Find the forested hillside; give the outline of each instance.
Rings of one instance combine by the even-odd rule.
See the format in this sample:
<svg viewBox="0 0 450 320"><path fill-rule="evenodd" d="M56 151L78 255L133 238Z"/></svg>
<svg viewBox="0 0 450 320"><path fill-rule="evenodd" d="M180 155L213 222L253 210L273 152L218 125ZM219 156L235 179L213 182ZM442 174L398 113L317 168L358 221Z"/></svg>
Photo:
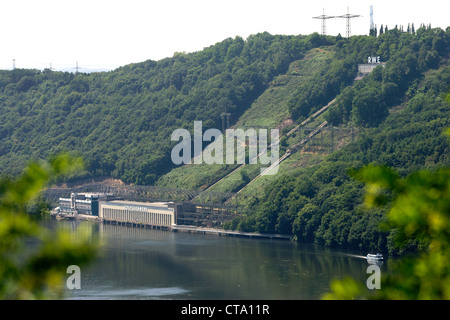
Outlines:
<svg viewBox="0 0 450 320"><path fill-rule="evenodd" d="M450 165L449 148L442 133L450 124L450 105L444 100L450 86L450 27L445 30L422 27L413 32L404 32L397 27L378 36L354 36L349 39L314 34L307 36L280 36L263 33L243 38L228 39L196 53L177 53L171 58L128 65L111 72L90 74L16 69L11 71L0 71L0 173L11 175L19 173L31 159L42 159L63 151L81 155L86 163L85 177L111 176L127 183L150 185L163 181L169 188L175 179L163 179L174 167L170 155L174 143L170 139L173 130L181 128L192 130L194 120L203 120L203 129L222 128L221 113L231 113L231 124L272 125L283 122L297 124L335 98L336 102L324 116L334 126L354 126L360 132L358 140L330 154L316 165L304 167L274 177L262 194L255 194L246 202L245 215L229 223L227 227L241 230L294 234L298 240L356 249L390 250L391 231L381 232L378 227L385 215L382 209L369 213L361 207L363 186L349 177L348 170L372 163L392 166L404 175L421 168L436 168ZM380 56L386 67L379 67L360 81L355 81L359 63L367 62L367 56ZM224 173L221 168L214 177L203 176L200 181L193 181L193 176L182 177L196 187L207 185Z"/></svg>
<svg viewBox="0 0 450 320"><path fill-rule="evenodd" d="M248 231L293 233L298 240L333 246L345 247L353 249L392 250L391 240L395 230L380 231L379 225L385 218L385 209L374 209L369 212L362 206L363 185L350 177L348 170L370 164L387 165L406 175L420 169L434 169L450 165L449 146L443 133L450 124L450 104L445 98L450 89L449 31L420 28L415 35L394 30L379 37L354 37L349 41L338 41L336 45L336 56L361 55L361 59L371 52L387 58L386 68L379 67L362 80L344 88L327 114L328 120L336 125L350 122L361 128L361 136L357 141L328 156L325 161L317 165L299 169L292 174L279 177L265 189L264 195L256 196L250 204L247 216L233 221L228 227ZM305 106L294 99L291 106L300 110ZM416 243L409 243L403 250L414 250ZM300 97L307 96L310 91L300 93Z"/></svg>
<svg viewBox="0 0 450 320"><path fill-rule="evenodd" d="M178 52L171 58L128 65L107 73L79 74L19 69L0 72L0 172L11 174L19 173L31 158L45 158L60 151L69 151L82 155L87 164L88 176L111 176L121 179L126 183L153 184L158 177L171 169L170 151L174 144L170 139L172 131L179 128L192 129L194 120L203 120L203 128L221 128L220 114L226 111L232 114L231 121L236 121L239 117L264 90L273 78L286 70L290 62L300 59L307 50L335 40L316 36L273 36L267 33L251 36L245 40L239 37L227 39L199 52L187 54Z"/></svg>

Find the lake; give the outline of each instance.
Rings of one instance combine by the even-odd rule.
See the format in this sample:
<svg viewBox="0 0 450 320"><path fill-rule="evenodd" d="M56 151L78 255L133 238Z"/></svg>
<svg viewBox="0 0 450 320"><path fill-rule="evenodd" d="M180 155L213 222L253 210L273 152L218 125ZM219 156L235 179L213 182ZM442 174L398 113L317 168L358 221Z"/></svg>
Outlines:
<svg viewBox="0 0 450 320"><path fill-rule="evenodd" d="M257 239L228 236L193 234L78 221L53 221L69 229L75 229L81 224L88 224L93 233L97 234L104 243L100 256L91 265L81 267L81 289L67 290L66 299L165 299L173 299L278 300L320 299L323 294L329 291L330 283L333 279L349 276L359 280L364 284L370 275L367 271L368 263L361 253L325 248L319 246L283 240ZM387 266L381 265L382 271Z"/></svg>

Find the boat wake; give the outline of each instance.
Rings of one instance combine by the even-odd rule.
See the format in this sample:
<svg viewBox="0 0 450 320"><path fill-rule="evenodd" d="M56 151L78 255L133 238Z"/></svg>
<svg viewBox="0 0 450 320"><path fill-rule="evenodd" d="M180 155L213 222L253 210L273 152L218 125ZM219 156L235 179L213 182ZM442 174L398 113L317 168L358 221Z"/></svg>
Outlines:
<svg viewBox="0 0 450 320"><path fill-rule="evenodd" d="M358 255L350 254L344 254L351 257L359 258L367 260L367 256Z"/></svg>

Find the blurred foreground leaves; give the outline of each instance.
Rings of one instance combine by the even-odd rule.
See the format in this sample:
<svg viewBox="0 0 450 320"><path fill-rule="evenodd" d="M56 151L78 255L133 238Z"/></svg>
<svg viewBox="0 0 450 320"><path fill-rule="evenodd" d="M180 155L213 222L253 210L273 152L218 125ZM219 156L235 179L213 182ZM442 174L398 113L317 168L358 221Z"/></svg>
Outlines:
<svg viewBox="0 0 450 320"><path fill-rule="evenodd" d="M406 255L394 263L388 274L383 275L380 290L370 291L358 282L350 278L342 280L337 280L331 284L331 292L325 295L323 299L385 299L418 300L426 299L437 300L450 300L450 168L444 168L434 171L418 171L404 178L400 177L395 171L387 167L373 166L368 166L350 173L354 178L366 183L365 204L370 207L389 205L388 223L387 227L395 230L391 241L402 250L406 250L413 242L421 251L413 255ZM450 129L445 132L450 140Z"/></svg>
<svg viewBox="0 0 450 320"><path fill-rule="evenodd" d="M82 168L83 164L80 158L74 158L64 154L55 157L44 163L34 162L25 169L21 176L14 180L4 177L0 182L0 299L55 299L62 298L65 282L65 278L69 276L66 272L68 266L73 265L80 266L94 259L98 248L98 243L93 239L88 231L79 227L75 232L58 229L53 231L40 226L38 222L26 213L27 204L36 199L49 182L74 173Z"/></svg>

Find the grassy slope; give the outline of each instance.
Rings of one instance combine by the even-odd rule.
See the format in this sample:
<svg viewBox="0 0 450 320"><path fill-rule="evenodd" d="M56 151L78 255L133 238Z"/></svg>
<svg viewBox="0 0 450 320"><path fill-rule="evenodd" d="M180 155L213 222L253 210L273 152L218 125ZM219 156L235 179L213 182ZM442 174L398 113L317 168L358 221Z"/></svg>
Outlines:
<svg viewBox="0 0 450 320"><path fill-rule="evenodd" d="M327 47L325 48L316 48L309 51L304 58L293 62L286 73L277 77L271 82L269 87L253 104L241 117L237 122L236 127L245 127L260 126L277 127L290 117L288 107L288 102L292 97L298 87L306 83L314 73L324 69L334 56L333 47Z"/></svg>
<svg viewBox="0 0 450 320"><path fill-rule="evenodd" d="M308 52L303 59L293 62L286 73L275 78L270 84L268 88L239 119L234 128L265 126L271 128L288 126L293 123L289 118L288 103L297 87L305 84L314 73L324 69L334 54L330 47L313 49ZM204 189L238 167L237 165L214 165L186 165L176 168L160 178L157 185L164 187L188 189ZM237 171L209 190L223 192L230 192L238 190L243 183L242 174ZM290 167L296 167L298 162L307 163L299 154L282 164L280 172L288 172ZM251 180L259 173L260 167L256 165L246 165L242 169L246 171ZM254 183L255 187L264 185L263 181L271 180L269 176ZM288 140L289 145L297 142L299 138L295 136ZM313 124L318 123L324 119L320 117ZM253 188L247 188L246 192L252 192Z"/></svg>

